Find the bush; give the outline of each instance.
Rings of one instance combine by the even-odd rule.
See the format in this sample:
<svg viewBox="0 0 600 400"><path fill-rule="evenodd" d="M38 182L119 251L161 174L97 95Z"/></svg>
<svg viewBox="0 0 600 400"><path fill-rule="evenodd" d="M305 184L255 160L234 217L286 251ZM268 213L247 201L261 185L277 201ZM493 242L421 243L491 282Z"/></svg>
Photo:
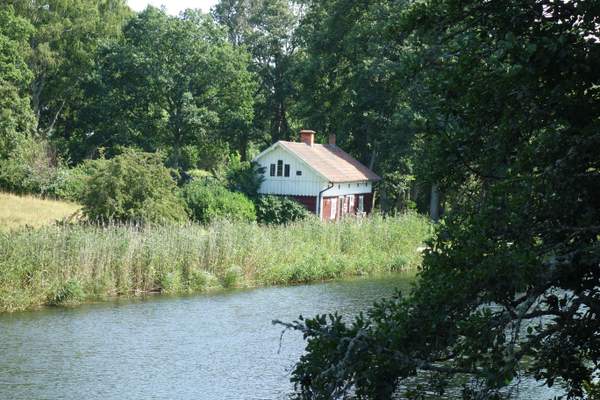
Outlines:
<svg viewBox="0 0 600 400"><path fill-rule="evenodd" d="M28 136L19 139L15 144L8 158L0 159L0 188L14 193L25 194L54 195L54 190L56 179L60 169L64 168L62 162L54 150L47 142L38 140Z"/></svg>
<svg viewBox="0 0 600 400"><path fill-rule="evenodd" d="M102 166L108 160L102 159L96 160L87 160L75 167L70 169L64 168L59 170L54 187L54 195L58 198L80 203L84 201L84 197L88 183L91 178Z"/></svg>
<svg viewBox="0 0 600 400"><path fill-rule="evenodd" d="M258 195L258 191L264 179L264 168L255 162L241 161L240 155L234 154L228 158L227 162L221 165L213 171L216 179L222 183L225 187L231 191L242 193L252 199L256 199Z"/></svg>
<svg viewBox="0 0 600 400"><path fill-rule="evenodd" d="M266 195L268 196L261 196L256 203L256 207L257 219L259 223L274 224L285 224L304 219L310 216L309 211L302 205L295 201L285 197L273 196Z"/></svg>
<svg viewBox="0 0 600 400"><path fill-rule="evenodd" d="M176 185L171 177L168 169L163 166L161 157L156 154L129 150L112 159L96 164L97 169L90 178L86 189L83 195L83 211L88 220L106 222L106 221L155 223L178 222L185 221L187 217L183 203L176 193Z"/></svg>
<svg viewBox="0 0 600 400"><path fill-rule="evenodd" d="M195 221L202 223L208 223L216 219L222 218L234 221L254 221L256 217L255 209L253 204L247 197L240 193L235 193L228 190L224 187L215 182L207 180L198 180L192 182L184 187L183 192L183 196L187 206L190 217Z"/></svg>

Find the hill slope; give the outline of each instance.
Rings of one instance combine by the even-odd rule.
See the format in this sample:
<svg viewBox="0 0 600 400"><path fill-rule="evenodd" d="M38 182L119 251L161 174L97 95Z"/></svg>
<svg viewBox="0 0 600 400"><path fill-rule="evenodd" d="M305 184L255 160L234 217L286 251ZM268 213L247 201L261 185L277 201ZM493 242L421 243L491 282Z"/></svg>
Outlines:
<svg viewBox="0 0 600 400"><path fill-rule="evenodd" d="M20 196L4 193L0 193L0 230L7 230L25 226L37 227L53 223L55 221L71 216L81 208L78 204L60 201L43 199L31 196Z"/></svg>

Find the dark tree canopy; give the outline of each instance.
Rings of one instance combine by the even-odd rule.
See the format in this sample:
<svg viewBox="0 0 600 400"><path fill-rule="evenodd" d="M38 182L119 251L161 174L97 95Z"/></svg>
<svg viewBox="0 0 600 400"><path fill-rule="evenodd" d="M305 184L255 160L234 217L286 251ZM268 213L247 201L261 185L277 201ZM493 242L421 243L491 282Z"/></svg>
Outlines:
<svg viewBox="0 0 600 400"><path fill-rule="evenodd" d="M351 323L320 317L293 325L308 337L308 348L292 375L300 398L336 398L352 388L360 398L387 398L402 385L414 391L414 375L426 376L430 388L443 391L452 375L465 374L472 378L462 394L466 398L500 398L507 394L500 389L524 374L549 384L562 383L571 397L585 397L584 385L592 381L600 367L600 156L600 82L599 5L595 2L512 1L490 2L447 0L398 6L392 12L397 18L384 29L402 50L406 87L422 86L420 93L410 93L411 104L425 119L421 140L420 172L439 184L447 197L447 214L427 252L418 283L410 296L380 302L370 312Z"/></svg>

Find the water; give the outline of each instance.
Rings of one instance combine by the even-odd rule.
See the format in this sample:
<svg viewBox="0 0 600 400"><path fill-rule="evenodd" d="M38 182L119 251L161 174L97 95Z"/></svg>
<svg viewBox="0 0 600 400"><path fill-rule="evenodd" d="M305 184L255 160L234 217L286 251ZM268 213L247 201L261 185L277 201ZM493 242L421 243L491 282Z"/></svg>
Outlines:
<svg viewBox="0 0 600 400"><path fill-rule="evenodd" d="M279 353L279 340L282 329L271 324L272 319L291 321L301 314L308 316L337 309L348 315L358 312L380 297L391 294L396 286L407 289L412 276L399 276L370 280L358 280L311 285L259 289L180 298L156 297L145 300L116 302L81 306L76 308L50 308L39 311L0 315L0 399L83 399L88 398L121 399L282 399L291 389L289 378L291 368L303 351L303 341L300 334L290 332L284 335Z"/></svg>
<svg viewBox="0 0 600 400"><path fill-rule="evenodd" d="M292 389L289 379L293 364L303 352L304 343L300 334L293 332L286 333L280 346L281 327L271 325L273 319L291 321L301 314L308 316L337 309L348 316L364 309L376 299L392 294L396 287L407 291L413 276L399 276L321 284L248 290L177 298L160 296L144 300L120 301L69 308L50 308L39 311L0 315L0 400L43 399L246 399L285 399Z"/></svg>

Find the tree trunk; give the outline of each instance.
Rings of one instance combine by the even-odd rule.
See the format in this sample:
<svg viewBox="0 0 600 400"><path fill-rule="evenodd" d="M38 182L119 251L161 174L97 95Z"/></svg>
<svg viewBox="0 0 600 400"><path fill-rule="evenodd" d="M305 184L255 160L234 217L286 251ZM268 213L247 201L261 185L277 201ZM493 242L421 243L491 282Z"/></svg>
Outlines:
<svg viewBox="0 0 600 400"><path fill-rule="evenodd" d="M439 222L440 208L440 197L438 188L438 184L432 184L431 188L430 203L430 218L435 222Z"/></svg>
<svg viewBox="0 0 600 400"><path fill-rule="evenodd" d="M247 161L248 154L248 147L249 141L247 136L244 136L241 140L240 146L239 149L241 161Z"/></svg>
<svg viewBox="0 0 600 400"><path fill-rule="evenodd" d="M376 155L377 155L376 151L376 147L374 144L370 159L369 164L369 169L373 170L376 159Z"/></svg>

